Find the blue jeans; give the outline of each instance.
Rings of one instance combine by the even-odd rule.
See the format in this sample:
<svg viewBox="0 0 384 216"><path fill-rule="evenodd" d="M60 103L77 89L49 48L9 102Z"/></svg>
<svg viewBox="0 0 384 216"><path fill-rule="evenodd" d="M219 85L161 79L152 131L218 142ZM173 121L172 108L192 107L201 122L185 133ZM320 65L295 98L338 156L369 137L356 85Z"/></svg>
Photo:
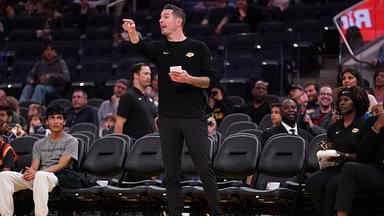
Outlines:
<svg viewBox="0 0 384 216"><path fill-rule="evenodd" d="M30 101L39 102L37 103L43 104L45 103L46 97L49 94L53 94L56 92L56 88L54 86L46 84L39 84L35 86L28 84L23 88L19 101L19 102Z"/></svg>

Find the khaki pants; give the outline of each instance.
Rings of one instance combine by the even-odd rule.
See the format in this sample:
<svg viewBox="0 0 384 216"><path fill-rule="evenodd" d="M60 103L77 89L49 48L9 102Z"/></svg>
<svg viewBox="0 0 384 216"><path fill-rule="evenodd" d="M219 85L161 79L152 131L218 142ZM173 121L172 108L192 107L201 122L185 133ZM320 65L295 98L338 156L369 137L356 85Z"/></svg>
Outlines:
<svg viewBox="0 0 384 216"><path fill-rule="evenodd" d="M33 198L35 205L35 216L44 216L48 215L48 200L49 194L52 190L58 183L58 178L52 173L44 171L38 171L35 176L35 179L31 181L27 181L23 179L22 174L17 172L11 171L4 171L0 173L0 216L12 216L14 212L13 194L18 191L25 189L29 189L33 191Z"/></svg>

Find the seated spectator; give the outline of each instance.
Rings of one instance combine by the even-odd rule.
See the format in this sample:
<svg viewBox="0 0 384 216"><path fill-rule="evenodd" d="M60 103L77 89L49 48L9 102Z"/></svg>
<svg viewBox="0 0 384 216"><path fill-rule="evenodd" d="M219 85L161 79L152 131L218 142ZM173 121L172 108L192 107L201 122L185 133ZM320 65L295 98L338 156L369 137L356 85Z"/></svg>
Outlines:
<svg viewBox="0 0 384 216"><path fill-rule="evenodd" d="M116 120L116 115L111 113L109 114L107 114L102 121L101 127L100 128L100 132L99 136L101 137L107 134L113 133L114 131L115 124Z"/></svg>
<svg viewBox="0 0 384 216"><path fill-rule="evenodd" d="M18 115L20 115L20 111L19 102L15 97L11 96L7 96L7 103L13 112L14 112Z"/></svg>
<svg viewBox="0 0 384 216"><path fill-rule="evenodd" d="M312 112L308 112L308 108L306 111L304 115L303 116L303 120L301 126L302 127L307 130L314 136L321 134L326 132L331 122L333 111L332 104L333 106L333 91L331 87L327 86L324 86L320 88L319 104Z"/></svg>
<svg viewBox="0 0 384 216"><path fill-rule="evenodd" d="M275 104L271 104L271 120L272 124L271 127L275 127L279 126L282 120L280 112L280 106L282 106L278 103L273 103Z"/></svg>
<svg viewBox="0 0 384 216"><path fill-rule="evenodd" d="M14 112L12 110L8 105L0 105L0 120L2 120L8 124L15 126L17 124L22 124L21 120L20 119L19 115L18 115Z"/></svg>
<svg viewBox="0 0 384 216"><path fill-rule="evenodd" d="M50 134L50 130L45 128L44 123L43 125L44 119L39 115L34 115L30 117L29 118L25 128L26 133L31 135L32 134L38 134L42 135L47 136Z"/></svg>
<svg viewBox="0 0 384 216"><path fill-rule="evenodd" d="M17 138L17 134L16 136L17 130L18 128L16 127L12 128L9 124L1 119L0 120L0 129L4 142L9 143L14 139Z"/></svg>
<svg viewBox="0 0 384 216"><path fill-rule="evenodd" d="M361 144L365 145L368 143L361 143L366 129L365 121L362 117L367 112L369 105L369 101L366 93L363 88L357 86L343 87L338 90L336 99L336 110L340 111L342 115L342 118L338 120L327 129L327 143L321 146L326 150L331 149L338 151L340 155L340 164L319 170L311 174L306 181L306 187L310 197L320 215L334 215L334 210L339 177L340 171L346 162L357 160L356 149Z"/></svg>
<svg viewBox="0 0 384 216"><path fill-rule="evenodd" d="M360 74L355 70L351 68L346 68L341 74L342 86L345 87L358 86L362 86L363 81ZM369 94L368 93L369 102L370 106L369 107L369 111L373 105L377 104L376 98L373 95Z"/></svg>
<svg viewBox="0 0 384 216"><path fill-rule="evenodd" d="M221 122L225 117L227 115L233 112L234 112L234 108L228 98L228 96L223 86L217 86L213 87L211 91L211 95L208 99L208 103L207 114L211 113L217 124L219 126Z"/></svg>
<svg viewBox="0 0 384 216"><path fill-rule="evenodd" d="M384 129L383 131L384 123L384 113L367 120L367 131L363 134L362 141L357 144L356 151L358 162L349 162L344 165L341 171L337 191L335 208L337 211L337 216L348 216L352 209L352 202L357 192L368 192L381 191L384 187L384 168L383 164L384 156L383 154L384 150Z"/></svg>
<svg viewBox="0 0 384 216"><path fill-rule="evenodd" d="M374 94L377 101L378 102L384 102L384 68L378 68L375 73L373 78L374 84Z"/></svg>
<svg viewBox="0 0 384 216"><path fill-rule="evenodd" d="M259 124L261 120L265 115L270 114L271 110L269 102L265 99L268 94L268 82L267 82L260 80L256 82L255 82L251 91L252 97L251 101L246 105L244 107L240 108L239 112L247 114L251 117L253 122L257 124Z"/></svg>
<svg viewBox="0 0 384 216"><path fill-rule="evenodd" d="M114 86L113 91L114 94L110 97L110 99L103 101L98 110L98 122L102 124L106 116L110 114L116 114L119 103L119 101L122 95L127 91L128 87L128 80L124 79L120 79L118 80L117 80Z"/></svg>
<svg viewBox="0 0 384 216"><path fill-rule="evenodd" d="M31 15L41 15L43 11L42 4L42 0L27 0L24 4L24 9L26 14Z"/></svg>
<svg viewBox="0 0 384 216"><path fill-rule="evenodd" d="M263 132L262 141L261 140L262 146L264 146L268 139L273 135L283 133L287 133L297 135L303 137L306 142L309 143L312 139L312 135L305 130L301 128L299 128L296 122L297 120L298 114L296 102L291 99L286 99L282 101L280 108L280 112L282 120L280 125L270 128Z"/></svg>
<svg viewBox="0 0 384 216"><path fill-rule="evenodd" d="M225 22L225 17L228 16L233 13L234 10L235 9L228 4L228 0L219 0L219 4L215 7L209 9L206 14L204 19L202 20L201 25L210 25L215 27L215 34L219 34L221 31L222 26L226 23L222 24Z"/></svg>
<svg viewBox="0 0 384 216"><path fill-rule="evenodd" d="M13 215L14 213L13 193L25 189L29 189L33 191L33 199L35 206L34 210L35 215L48 215L48 198L49 194L58 184L58 177L54 174L69 166L71 161L78 159L78 142L76 138L64 132L65 116L64 110L59 104L55 104L47 108L47 118L48 126L52 132L51 136L38 140L34 145L31 166L25 168L24 172L4 171L0 173L0 195L3 199L0 203L0 215Z"/></svg>
<svg viewBox="0 0 384 216"><path fill-rule="evenodd" d="M44 109L42 105L33 103L28 106L27 119L28 117L28 119L33 116L37 115L38 116L42 116L44 111Z"/></svg>
<svg viewBox="0 0 384 216"><path fill-rule="evenodd" d="M251 15L253 14L251 10L251 7L248 7L248 5L247 0L236 0L236 8L230 13L223 17L219 24L217 26L215 30L215 34L220 34L222 30L223 27L228 23L247 23L251 24L253 20L252 21Z"/></svg>
<svg viewBox="0 0 384 216"><path fill-rule="evenodd" d="M319 93L319 98L318 100L319 104L318 108L315 109L314 112L309 114L310 117L313 123L314 124L322 127L326 129L327 129L330 124L330 119L332 115L333 109L333 101L334 103L333 96L333 91L332 87L325 85L320 88Z"/></svg>
<svg viewBox="0 0 384 216"><path fill-rule="evenodd" d="M306 108L306 113L308 114L312 112L319 106L318 103L318 96L319 88L317 83L315 82L307 82L304 86L304 91L308 98L308 102Z"/></svg>
<svg viewBox="0 0 384 216"><path fill-rule="evenodd" d="M67 118L65 127L69 127L69 128L77 123L84 122L86 122L94 124L99 127L97 115L97 110L94 106L87 105L87 98L88 96L86 92L80 89L78 89L73 91L72 98L72 106L65 111L66 117Z"/></svg>
<svg viewBox="0 0 384 216"><path fill-rule="evenodd" d="M66 62L62 58L58 56L58 52L56 48L51 45L47 45L44 50L42 55L42 59L37 62L33 67L26 80L27 84L23 89L19 101L21 102L28 101L32 101L36 102L40 104L45 104L48 96L53 97L49 99L51 99L58 94L60 90L70 78L70 76Z"/></svg>
<svg viewBox="0 0 384 216"><path fill-rule="evenodd" d="M5 128L1 126L0 127L0 172L3 171L9 171L13 170L15 166L15 162L18 158L17 154L15 152L7 140L4 139L7 138L2 136L7 136L8 131L3 129L5 129ZM2 125L4 125L4 123L1 119L0 121L0 125Z"/></svg>
<svg viewBox="0 0 384 216"><path fill-rule="evenodd" d="M81 34L85 34L86 29L87 21L89 14L95 13L96 11L92 8L91 8L88 0L80 0L78 1L74 1L75 5L74 4L74 9L72 10L74 19Z"/></svg>
<svg viewBox="0 0 384 216"><path fill-rule="evenodd" d="M62 15L56 10L56 6L54 2L46 1L45 1L42 6L42 14L44 18L44 20L39 29L36 30L36 34L37 38L38 38L45 42L51 42L52 40L52 32L54 29L62 26Z"/></svg>

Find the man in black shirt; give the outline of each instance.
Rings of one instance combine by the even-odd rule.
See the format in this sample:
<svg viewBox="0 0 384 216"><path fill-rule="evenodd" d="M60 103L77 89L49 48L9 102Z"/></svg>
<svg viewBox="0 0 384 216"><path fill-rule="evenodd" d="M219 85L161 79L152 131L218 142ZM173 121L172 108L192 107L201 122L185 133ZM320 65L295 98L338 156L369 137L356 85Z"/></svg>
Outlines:
<svg viewBox="0 0 384 216"><path fill-rule="evenodd" d="M124 19L123 29L128 33L130 41L135 51L147 57L157 65L159 72L159 125L162 148L163 159L166 175L167 198L170 215L181 215L183 208L183 197L180 179L181 156L184 140L189 150L197 171L201 178L206 195L211 215L222 215L215 175L213 171L209 153L209 144L207 130L207 121L205 117L205 111L207 104L204 90L214 85L214 73L211 55L207 46L203 43L186 37L183 32L183 28L185 21L185 14L183 10L173 5L167 4L163 8L159 22L162 35L166 36L166 41L145 43L139 39L134 21L130 19Z"/></svg>
<svg viewBox="0 0 384 216"><path fill-rule="evenodd" d="M145 88L150 84L151 78L151 70L148 64L142 63L137 63L132 68L132 74L133 86L121 97L118 108L117 113L115 126L114 133L123 133L128 135L133 138L137 139L145 135L153 132L154 126L154 119L156 116L156 109L153 100L146 95L145 94Z"/></svg>
<svg viewBox="0 0 384 216"><path fill-rule="evenodd" d="M87 98L88 96L86 92L80 89L75 89L72 95L72 106L65 111L66 117L66 127L70 127L78 123L85 122L92 123L96 125L97 126L99 125L98 120L97 114L97 110L94 106L87 105Z"/></svg>
<svg viewBox="0 0 384 216"><path fill-rule="evenodd" d="M270 103L266 100L266 96L268 95L268 83L264 81L260 80L256 82L255 82L251 92L253 97L251 101L246 105L240 109L240 112L247 114L251 117L253 122L257 124L259 124L262 118L266 115L271 113Z"/></svg>

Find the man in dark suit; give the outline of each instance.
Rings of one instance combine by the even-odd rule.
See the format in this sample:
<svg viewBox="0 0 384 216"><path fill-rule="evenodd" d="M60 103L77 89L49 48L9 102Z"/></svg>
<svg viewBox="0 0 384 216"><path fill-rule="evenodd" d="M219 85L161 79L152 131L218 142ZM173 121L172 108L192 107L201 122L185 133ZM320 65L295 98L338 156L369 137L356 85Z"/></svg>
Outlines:
<svg viewBox="0 0 384 216"><path fill-rule="evenodd" d="M264 146L267 141L271 136L276 134L285 133L292 134L300 136L305 139L305 140L308 144L312 139L313 138L311 134L305 130L301 128L298 127L296 122L297 120L298 113L297 108L297 104L291 99L286 99L282 101L280 108L280 114L282 118L282 120L281 124L275 127L273 127L263 132L262 142L262 146Z"/></svg>

